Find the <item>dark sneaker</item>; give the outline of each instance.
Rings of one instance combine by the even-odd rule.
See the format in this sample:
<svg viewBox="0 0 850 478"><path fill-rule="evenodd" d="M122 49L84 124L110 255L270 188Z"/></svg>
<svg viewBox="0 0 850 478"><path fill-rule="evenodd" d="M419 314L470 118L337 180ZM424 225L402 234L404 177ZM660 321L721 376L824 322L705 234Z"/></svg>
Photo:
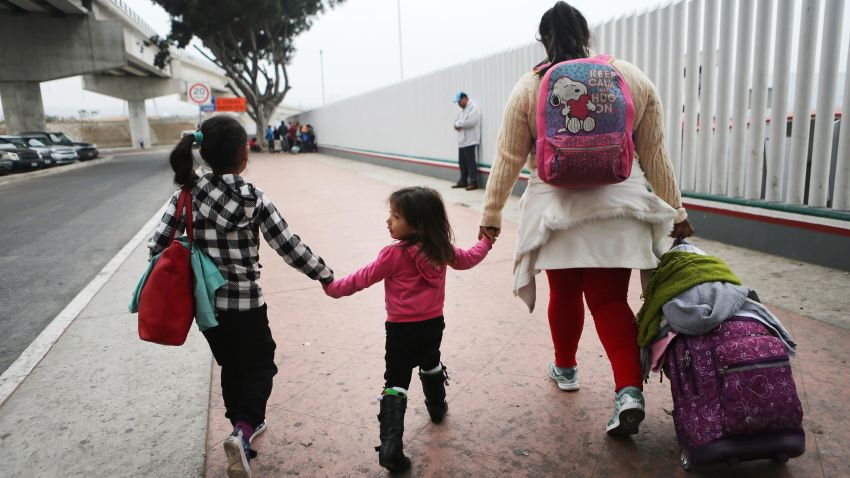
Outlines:
<svg viewBox="0 0 850 478"><path fill-rule="evenodd" d="M473 183L470 183L466 188L467 191L475 190L479 188L478 187L477 184Z"/></svg>
<svg viewBox="0 0 850 478"><path fill-rule="evenodd" d="M452 186L452 188L464 188L468 187L468 184L465 182L459 182Z"/></svg>
<svg viewBox="0 0 850 478"><path fill-rule="evenodd" d="M226 438L223 444L227 460L227 474L228 478L251 478L251 470L249 462L252 455L248 440L244 438L242 430L237 428L231 435Z"/></svg>
<svg viewBox="0 0 850 478"><path fill-rule="evenodd" d="M252 443L257 437L259 435L266 431L267 424L266 420L263 420L255 429L250 439L249 438L249 443Z"/></svg>
<svg viewBox="0 0 850 478"><path fill-rule="evenodd" d="M640 389L633 386L628 386L620 390L616 395L614 400L615 406L613 414L606 427L607 433L613 435L636 435L639 431L639 426L645 416L644 407L645 409L644 398Z"/></svg>

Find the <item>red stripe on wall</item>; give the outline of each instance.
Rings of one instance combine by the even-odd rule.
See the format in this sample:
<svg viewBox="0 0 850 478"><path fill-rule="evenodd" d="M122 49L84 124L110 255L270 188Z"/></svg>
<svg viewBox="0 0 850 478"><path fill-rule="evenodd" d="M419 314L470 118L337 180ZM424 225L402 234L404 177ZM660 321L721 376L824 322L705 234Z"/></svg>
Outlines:
<svg viewBox="0 0 850 478"><path fill-rule="evenodd" d="M760 215L738 211L688 203L687 200L683 200L683 204L686 209L698 210L723 215L756 221L775 224L830 234L838 235L846 237L850 237L850 230L836 227L781 218Z"/></svg>

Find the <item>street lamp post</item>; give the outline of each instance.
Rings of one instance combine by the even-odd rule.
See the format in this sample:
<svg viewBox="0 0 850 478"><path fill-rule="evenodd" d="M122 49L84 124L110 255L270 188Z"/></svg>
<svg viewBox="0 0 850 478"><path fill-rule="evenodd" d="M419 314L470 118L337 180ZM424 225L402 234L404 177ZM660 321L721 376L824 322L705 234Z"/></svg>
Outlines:
<svg viewBox="0 0 850 478"><path fill-rule="evenodd" d="M320 65L321 79L322 101L323 106L325 103L325 85L324 78L323 57L323 50L320 49Z"/></svg>
<svg viewBox="0 0 850 478"><path fill-rule="evenodd" d="M400 5L400 0L397 0L398 24L398 39L399 47L400 69L400 76L402 80L404 79L403 62L402 34L401 16Z"/></svg>

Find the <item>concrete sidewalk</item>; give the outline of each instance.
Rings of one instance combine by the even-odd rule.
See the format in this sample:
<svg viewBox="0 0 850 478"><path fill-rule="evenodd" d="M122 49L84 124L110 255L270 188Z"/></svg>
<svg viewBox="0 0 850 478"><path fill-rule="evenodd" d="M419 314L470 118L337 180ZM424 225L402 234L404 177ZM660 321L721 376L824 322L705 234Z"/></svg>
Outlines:
<svg viewBox="0 0 850 478"><path fill-rule="evenodd" d="M678 467L678 449L669 411L672 407L668 382L647 384L647 420L635 439L610 439L603 431L611 410L612 375L589 316L579 352L582 388L578 393L561 393L545 374L553 351L543 302L532 315L511 293L511 262L518 206L514 197L506 210L503 235L483 264L467 272L450 271L447 281L443 357L453 379L448 390L450 412L441 426L429 424L419 383L413 380L406 422L405 447L414 464L409 476L688 476ZM0 477L109 476L225 476L221 442L231 430L223 417L217 370L202 337L194 329L185 347L169 348L143 343L136 336L134 317L124 311L147 255L142 245L80 315L37 368L0 409ZM277 347L278 374L268 410L269 430L254 443L260 454L252 464L256 476L387 476L377 464L377 395L383 382L383 289L380 285L338 302L325 297L318 285L287 266L264 244L262 248L263 286ZM850 476L850 431L843 422L850 408L842 393L850 381L847 277L843 273L703 241L694 241L709 252L720 256L773 307L799 343L799 357L793 361L796 382L806 411L807 453L782 467L765 462L699 468L694 476ZM295 231L342 276L372 260L389 240L385 225L387 195L399 186L419 184L433 186L444 194L459 247L469 247L475 240L482 193L451 190L449 182L355 162L316 155L255 155L245 176L271 197ZM630 297L633 308L640 307L638 281L634 279ZM546 298L546 280L538 281L538 297Z"/></svg>

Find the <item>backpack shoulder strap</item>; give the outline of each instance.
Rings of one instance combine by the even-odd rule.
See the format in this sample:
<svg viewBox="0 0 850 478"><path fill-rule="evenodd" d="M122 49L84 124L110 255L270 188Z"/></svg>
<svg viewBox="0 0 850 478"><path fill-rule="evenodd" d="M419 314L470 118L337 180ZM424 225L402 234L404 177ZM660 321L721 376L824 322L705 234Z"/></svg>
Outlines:
<svg viewBox="0 0 850 478"><path fill-rule="evenodd" d="M607 63L612 64L615 59L613 56L605 54L600 54L593 57L593 58L601 61Z"/></svg>

